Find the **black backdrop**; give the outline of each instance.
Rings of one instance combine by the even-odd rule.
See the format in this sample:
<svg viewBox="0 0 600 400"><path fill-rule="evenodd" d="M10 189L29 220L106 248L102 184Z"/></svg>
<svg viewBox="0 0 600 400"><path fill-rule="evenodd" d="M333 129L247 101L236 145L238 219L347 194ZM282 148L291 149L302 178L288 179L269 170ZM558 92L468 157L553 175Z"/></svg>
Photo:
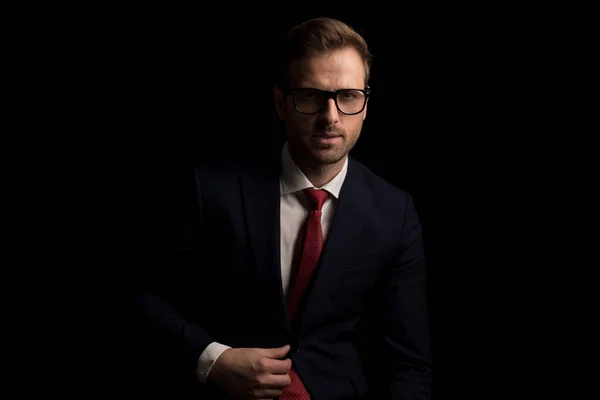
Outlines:
<svg viewBox="0 0 600 400"><path fill-rule="evenodd" d="M397 11L298 12L249 18L239 10L234 16L221 11L207 12L199 17L158 10L136 13L102 24L87 44L91 50L92 86L98 92L91 126L98 135L96 150L110 149L110 154L100 154L100 169L105 168L111 191L104 194L107 220L101 222L111 230L110 263L115 265L113 277L118 287L128 289L139 271L155 258L155 250L174 241L172 234L182 170L202 158L264 157L279 135L272 105L271 72L272 45L294 24L312 16L332 16L348 22L364 34L374 55L371 85L373 92L363 132L353 155L390 182L412 193L423 224L430 282L430 303L434 350L435 398L481 396L503 389L488 382L499 379L504 385L506 369L498 377L497 366L487 367L506 347L502 345L508 317L496 300L484 306L506 255L489 248L499 245L485 226L501 222L510 225L509 211L496 207L515 184L502 178L511 163L495 163L507 154L514 138L523 132L518 124L529 88L521 85L516 97L517 76L532 73L524 63L529 48L511 33L512 28L485 11L476 17L457 8L422 8ZM128 316L109 330L116 334L123 382L138 383L139 355L129 350L134 331L129 331Z"/></svg>

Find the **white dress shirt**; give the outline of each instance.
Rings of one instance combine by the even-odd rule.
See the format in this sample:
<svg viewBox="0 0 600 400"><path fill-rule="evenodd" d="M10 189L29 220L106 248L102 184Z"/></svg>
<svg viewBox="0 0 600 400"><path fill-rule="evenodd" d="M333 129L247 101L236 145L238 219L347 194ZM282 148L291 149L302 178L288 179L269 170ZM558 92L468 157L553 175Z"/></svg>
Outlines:
<svg viewBox="0 0 600 400"><path fill-rule="evenodd" d="M281 161L280 190L280 244L282 285L284 294L288 293L292 264L296 242L302 226L308 215L309 205L308 201L302 190L308 188L314 188L328 191L329 195L322 207L322 223L323 241L325 242L334 214L341 189L347 173L348 163L347 157L342 170L330 181L319 189L314 186L291 158L288 148L288 143L285 143L282 150ZM212 342L200 356L198 367L199 376L201 381L205 381L212 366L223 351L231 347L216 342Z"/></svg>

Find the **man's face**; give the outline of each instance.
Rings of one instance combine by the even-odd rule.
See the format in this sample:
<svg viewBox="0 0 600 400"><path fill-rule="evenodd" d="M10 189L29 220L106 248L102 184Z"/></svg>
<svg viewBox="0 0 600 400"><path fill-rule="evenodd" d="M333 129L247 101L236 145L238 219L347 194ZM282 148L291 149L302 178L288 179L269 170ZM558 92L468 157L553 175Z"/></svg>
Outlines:
<svg viewBox="0 0 600 400"><path fill-rule="evenodd" d="M293 95L284 95L277 87L274 94L278 116L284 121L291 152L303 162L311 166L335 164L343 160L358 140L366 114L366 104L361 113L354 115L345 115L339 111L333 98L329 98L320 112L308 115L298 112L295 107L312 111L311 106L315 104L315 93L297 94L295 105ZM342 89L364 89L365 81L365 69L362 60L357 51L351 48L346 48L295 61L289 68L289 83L291 88L312 88L327 91L334 91ZM348 112L352 107L353 102L361 107L365 98L356 98L351 92L338 97L338 102L343 111Z"/></svg>

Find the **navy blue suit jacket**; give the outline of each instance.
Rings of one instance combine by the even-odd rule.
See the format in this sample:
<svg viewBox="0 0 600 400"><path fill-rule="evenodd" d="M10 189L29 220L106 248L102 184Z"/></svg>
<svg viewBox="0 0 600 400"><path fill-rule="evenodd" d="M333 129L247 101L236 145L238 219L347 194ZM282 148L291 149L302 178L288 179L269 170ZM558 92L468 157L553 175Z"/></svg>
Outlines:
<svg viewBox="0 0 600 400"><path fill-rule="evenodd" d="M431 385L430 342L426 296L426 278L420 222L410 195L384 181L359 162L351 158L331 228L307 299L298 312L299 318L292 324L288 318L281 282L279 244L279 162L240 167L204 166L195 169L183 239L176 261L165 263L149 277L136 299L136 305L166 345L176 367L183 367L183 374L196 392L195 398L228 398L214 385L195 382L193 370L200 355L210 342L215 341L234 347L275 347L292 344L290 355L294 367L314 400L363 398L405 400L429 399Z"/></svg>

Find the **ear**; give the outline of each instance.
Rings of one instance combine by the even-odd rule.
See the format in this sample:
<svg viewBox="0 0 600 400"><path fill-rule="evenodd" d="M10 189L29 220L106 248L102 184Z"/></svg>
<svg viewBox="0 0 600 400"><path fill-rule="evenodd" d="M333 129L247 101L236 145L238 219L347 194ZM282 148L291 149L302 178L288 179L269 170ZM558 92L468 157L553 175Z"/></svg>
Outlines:
<svg viewBox="0 0 600 400"><path fill-rule="evenodd" d="M273 98L275 106L278 116L281 120L285 120L285 96L283 92L278 87L274 87L273 90Z"/></svg>

